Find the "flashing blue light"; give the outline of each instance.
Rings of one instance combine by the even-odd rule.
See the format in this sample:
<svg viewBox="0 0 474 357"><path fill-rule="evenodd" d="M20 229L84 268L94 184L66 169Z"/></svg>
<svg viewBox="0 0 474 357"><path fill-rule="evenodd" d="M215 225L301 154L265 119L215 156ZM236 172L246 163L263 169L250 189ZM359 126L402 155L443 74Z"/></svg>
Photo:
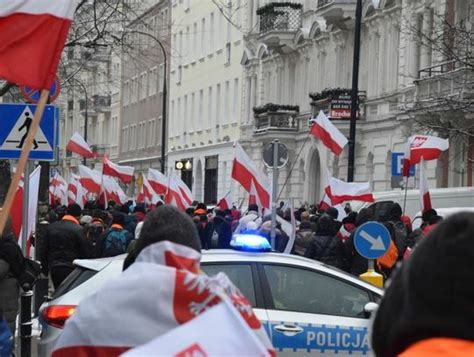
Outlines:
<svg viewBox="0 0 474 357"><path fill-rule="evenodd" d="M232 248L239 250L250 251L271 251L271 246L266 238L258 235L252 234L237 234L234 235L230 244Z"/></svg>

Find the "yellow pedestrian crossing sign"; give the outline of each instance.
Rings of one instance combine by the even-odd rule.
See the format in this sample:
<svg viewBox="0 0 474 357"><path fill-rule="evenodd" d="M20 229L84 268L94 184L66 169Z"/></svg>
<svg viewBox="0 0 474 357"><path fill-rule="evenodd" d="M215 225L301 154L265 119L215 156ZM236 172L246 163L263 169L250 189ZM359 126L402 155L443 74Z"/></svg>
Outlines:
<svg viewBox="0 0 474 357"><path fill-rule="evenodd" d="M5 159L17 159L19 158L33 119L36 105L14 104L0 104L0 158ZM53 161L55 152L54 148L57 146L57 139L59 110L53 106L46 106L41 122L34 140L32 150L29 157L30 160L36 160Z"/></svg>

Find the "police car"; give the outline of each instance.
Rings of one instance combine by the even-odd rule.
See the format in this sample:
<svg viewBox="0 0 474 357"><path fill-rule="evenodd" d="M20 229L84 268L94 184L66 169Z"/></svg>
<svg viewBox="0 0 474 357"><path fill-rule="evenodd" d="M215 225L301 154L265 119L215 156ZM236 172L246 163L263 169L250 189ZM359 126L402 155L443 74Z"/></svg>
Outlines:
<svg viewBox="0 0 474 357"><path fill-rule="evenodd" d="M224 271L250 302L256 315L265 327L278 354L282 356L309 355L370 355L370 348L368 330L370 313L377 308L377 303L382 294L381 290L357 278L313 260L297 256L262 251L268 250L266 241L257 236L238 236L233 239L235 250L211 250L202 252L201 269L210 276ZM63 283L53 295L53 300L43 305L40 314L42 333L38 348L40 356L49 356L60 334L66 320L70 317L81 300L95 291L104 283L121 273L124 255L112 258L75 261L76 269Z"/></svg>

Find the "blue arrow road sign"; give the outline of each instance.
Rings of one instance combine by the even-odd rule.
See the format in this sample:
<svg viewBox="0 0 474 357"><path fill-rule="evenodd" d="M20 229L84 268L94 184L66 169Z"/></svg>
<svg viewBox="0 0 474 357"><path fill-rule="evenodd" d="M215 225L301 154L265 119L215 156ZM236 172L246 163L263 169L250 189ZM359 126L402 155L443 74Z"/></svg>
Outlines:
<svg viewBox="0 0 474 357"><path fill-rule="evenodd" d="M384 255L389 248L391 239L389 230L382 224L377 222L367 222L359 227L355 232L354 241L355 248L360 255L368 259L376 259Z"/></svg>
<svg viewBox="0 0 474 357"><path fill-rule="evenodd" d="M19 159L36 109L36 105L14 104L0 104L0 159ZM54 161L55 147L58 143L58 132L59 110L53 106L49 105L45 107L43 116L41 120L29 158L31 160Z"/></svg>
<svg viewBox="0 0 474 357"><path fill-rule="evenodd" d="M392 160L391 164L392 172L392 176L396 177L397 176L403 176L403 161L404 153L400 152L396 152L392 153ZM415 176L415 164L410 167L409 175L411 176Z"/></svg>

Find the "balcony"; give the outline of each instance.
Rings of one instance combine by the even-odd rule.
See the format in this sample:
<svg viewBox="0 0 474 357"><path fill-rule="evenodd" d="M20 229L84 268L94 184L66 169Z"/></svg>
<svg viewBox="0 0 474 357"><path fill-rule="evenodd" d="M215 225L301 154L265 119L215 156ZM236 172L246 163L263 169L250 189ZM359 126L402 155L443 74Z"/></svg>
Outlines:
<svg viewBox="0 0 474 357"><path fill-rule="evenodd" d="M93 109L97 112L105 112L110 111L111 101L111 96L109 95L94 95L92 98L92 109Z"/></svg>
<svg viewBox="0 0 474 357"><path fill-rule="evenodd" d="M299 112L299 106L277 105L269 103L262 107L254 108L254 128L253 130L254 134L260 134L270 132L298 132L298 121L295 119Z"/></svg>
<svg viewBox="0 0 474 357"><path fill-rule="evenodd" d="M318 6L316 11L317 15L323 17L328 25L342 21L348 18L354 18L355 14L356 0L318 0Z"/></svg>
<svg viewBox="0 0 474 357"><path fill-rule="evenodd" d="M272 2L258 9L257 14L260 18L259 40L267 45L268 49L274 50L280 53L287 53L293 51L293 41L294 35L302 25L302 5L295 3L274 3Z"/></svg>

